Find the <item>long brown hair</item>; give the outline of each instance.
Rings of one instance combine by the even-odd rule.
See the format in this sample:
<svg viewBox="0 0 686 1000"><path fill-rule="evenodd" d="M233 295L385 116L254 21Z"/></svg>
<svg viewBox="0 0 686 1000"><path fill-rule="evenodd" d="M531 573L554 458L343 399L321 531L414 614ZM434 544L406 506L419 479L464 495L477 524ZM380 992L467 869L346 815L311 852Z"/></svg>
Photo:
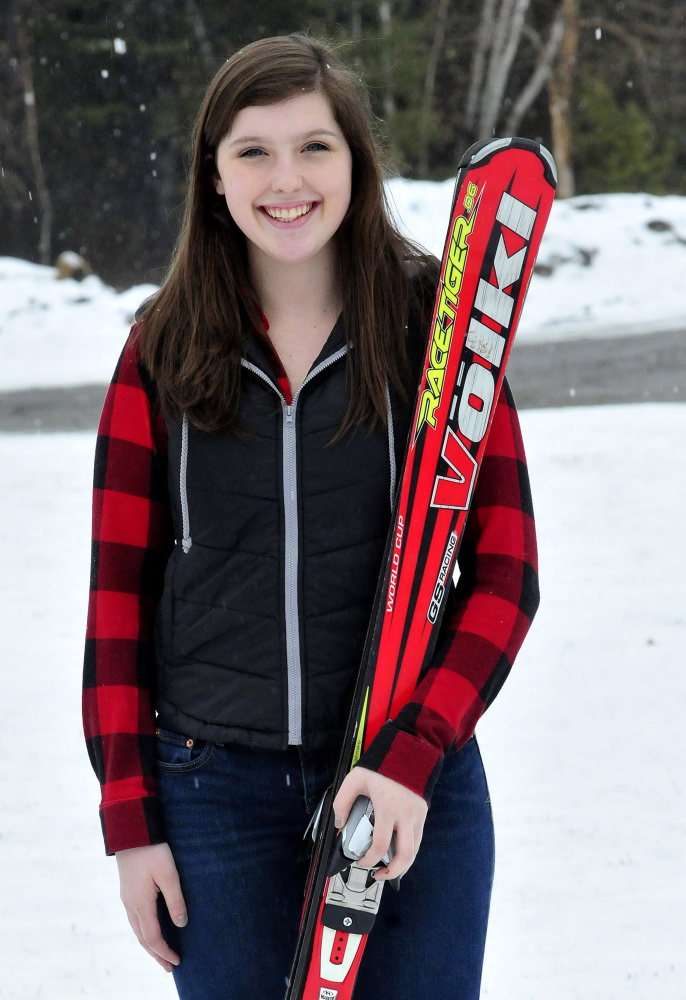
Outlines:
<svg viewBox="0 0 686 1000"><path fill-rule="evenodd" d="M327 98L352 153L352 186L350 206L337 234L338 263L345 331L355 350L348 350L349 405L339 434L366 421L371 426L385 418L385 381L406 397L405 328L413 294L410 271L431 268L431 259L396 230L389 217L385 200L380 156L372 133L368 100L360 82L325 43L302 34L262 39L243 48L224 64L210 83L195 126L192 163L182 228L166 280L143 314L138 334L142 360L157 383L162 408L175 420L184 412L198 428L209 431L235 426L239 397L243 331L261 323L260 306L250 280L245 239L213 185L215 151L241 109L278 103L303 92L321 91Z"/></svg>

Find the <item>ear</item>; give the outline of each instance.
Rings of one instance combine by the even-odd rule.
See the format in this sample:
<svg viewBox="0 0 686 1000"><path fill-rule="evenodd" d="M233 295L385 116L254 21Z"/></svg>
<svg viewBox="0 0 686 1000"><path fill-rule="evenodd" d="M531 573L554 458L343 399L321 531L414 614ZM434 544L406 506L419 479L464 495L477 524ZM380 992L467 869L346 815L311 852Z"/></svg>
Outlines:
<svg viewBox="0 0 686 1000"><path fill-rule="evenodd" d="M225 195L225 189L219 173L217 172L215 159L212 154L208 153L205 158L205 163L206 167L212 174L211 179L217 193L221 196Z"/></svg>

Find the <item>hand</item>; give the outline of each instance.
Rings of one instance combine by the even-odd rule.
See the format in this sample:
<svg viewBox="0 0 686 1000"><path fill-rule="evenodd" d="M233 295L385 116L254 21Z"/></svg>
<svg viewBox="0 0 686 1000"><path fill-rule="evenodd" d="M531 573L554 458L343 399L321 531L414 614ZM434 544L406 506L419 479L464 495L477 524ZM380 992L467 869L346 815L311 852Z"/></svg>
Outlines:
<svg viewBox="0 0 686 1000"><path fill-rule="evenodd" d="M173 922L180 927L187 925L186 905L181 891L179 877L168 843L160 843L116 852L120 881L120 896L125 907L130 924L140 944L168 973L180 962L180 958L167 944L162 937L157 914L157 894L162 892Z"/></svg>
<svg viewBox="0 0 686 1000"><path fill-rule="evenodd" d="M428 806L422 797L396 781L360 766L355 766L346 776L334 800L333 806L338 828L344 825L354 802L359 795L365 795L372 800L375 815L373 841L368 851L356 864L362 867L374 867L388 851L394 829L396 833L396 855L387 867L379 870L376 875L377 880L386 880L404 875L413 863L420 845Z"/></svg>

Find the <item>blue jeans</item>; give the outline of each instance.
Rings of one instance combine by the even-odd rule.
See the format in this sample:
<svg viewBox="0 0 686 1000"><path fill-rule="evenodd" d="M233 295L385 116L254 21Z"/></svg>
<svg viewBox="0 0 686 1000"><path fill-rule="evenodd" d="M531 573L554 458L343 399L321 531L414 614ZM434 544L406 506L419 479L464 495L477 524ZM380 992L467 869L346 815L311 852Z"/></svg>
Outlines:
<svg viewBox="0 0 686 1000"><path fill-rule="evenodd" d="M161 894L157 900L164 938L182 957L173 977L181 1000L282 1000L296 942L308 865L303 849L303 833L321 796L333 778L336 762L334 754L309 755L294 747L285 752L197 741L189 748L183 735L162 730L158 742L159 789L172 852L177 865L189 916L187 928L177 929L171 922ZM457 1000L478 1000L494 865L493 825L487 785L476 740L472 738L461 750L446 759L428 814L421 848L398 893L386 885L380 911L363 956L354 1000L434 1000L439 996Z"/></svg>

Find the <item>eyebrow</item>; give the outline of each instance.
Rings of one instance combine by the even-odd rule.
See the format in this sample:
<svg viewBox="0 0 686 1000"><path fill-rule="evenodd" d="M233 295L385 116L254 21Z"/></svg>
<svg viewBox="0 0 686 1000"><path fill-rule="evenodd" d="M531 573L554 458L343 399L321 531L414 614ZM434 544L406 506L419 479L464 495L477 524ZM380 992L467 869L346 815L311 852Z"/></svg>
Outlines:
<svg viewBox="0 0 686 1000"><path fill-rule="evenodd" d="M339 134L326 129L315 129L296 137L298 140L303 141L314 136L330 136L337 139L341 137ZM242 136L230 142L229 146L232 147L246 143L256 143L260 144L265 142L265 138L260 136Z"/></svg>

